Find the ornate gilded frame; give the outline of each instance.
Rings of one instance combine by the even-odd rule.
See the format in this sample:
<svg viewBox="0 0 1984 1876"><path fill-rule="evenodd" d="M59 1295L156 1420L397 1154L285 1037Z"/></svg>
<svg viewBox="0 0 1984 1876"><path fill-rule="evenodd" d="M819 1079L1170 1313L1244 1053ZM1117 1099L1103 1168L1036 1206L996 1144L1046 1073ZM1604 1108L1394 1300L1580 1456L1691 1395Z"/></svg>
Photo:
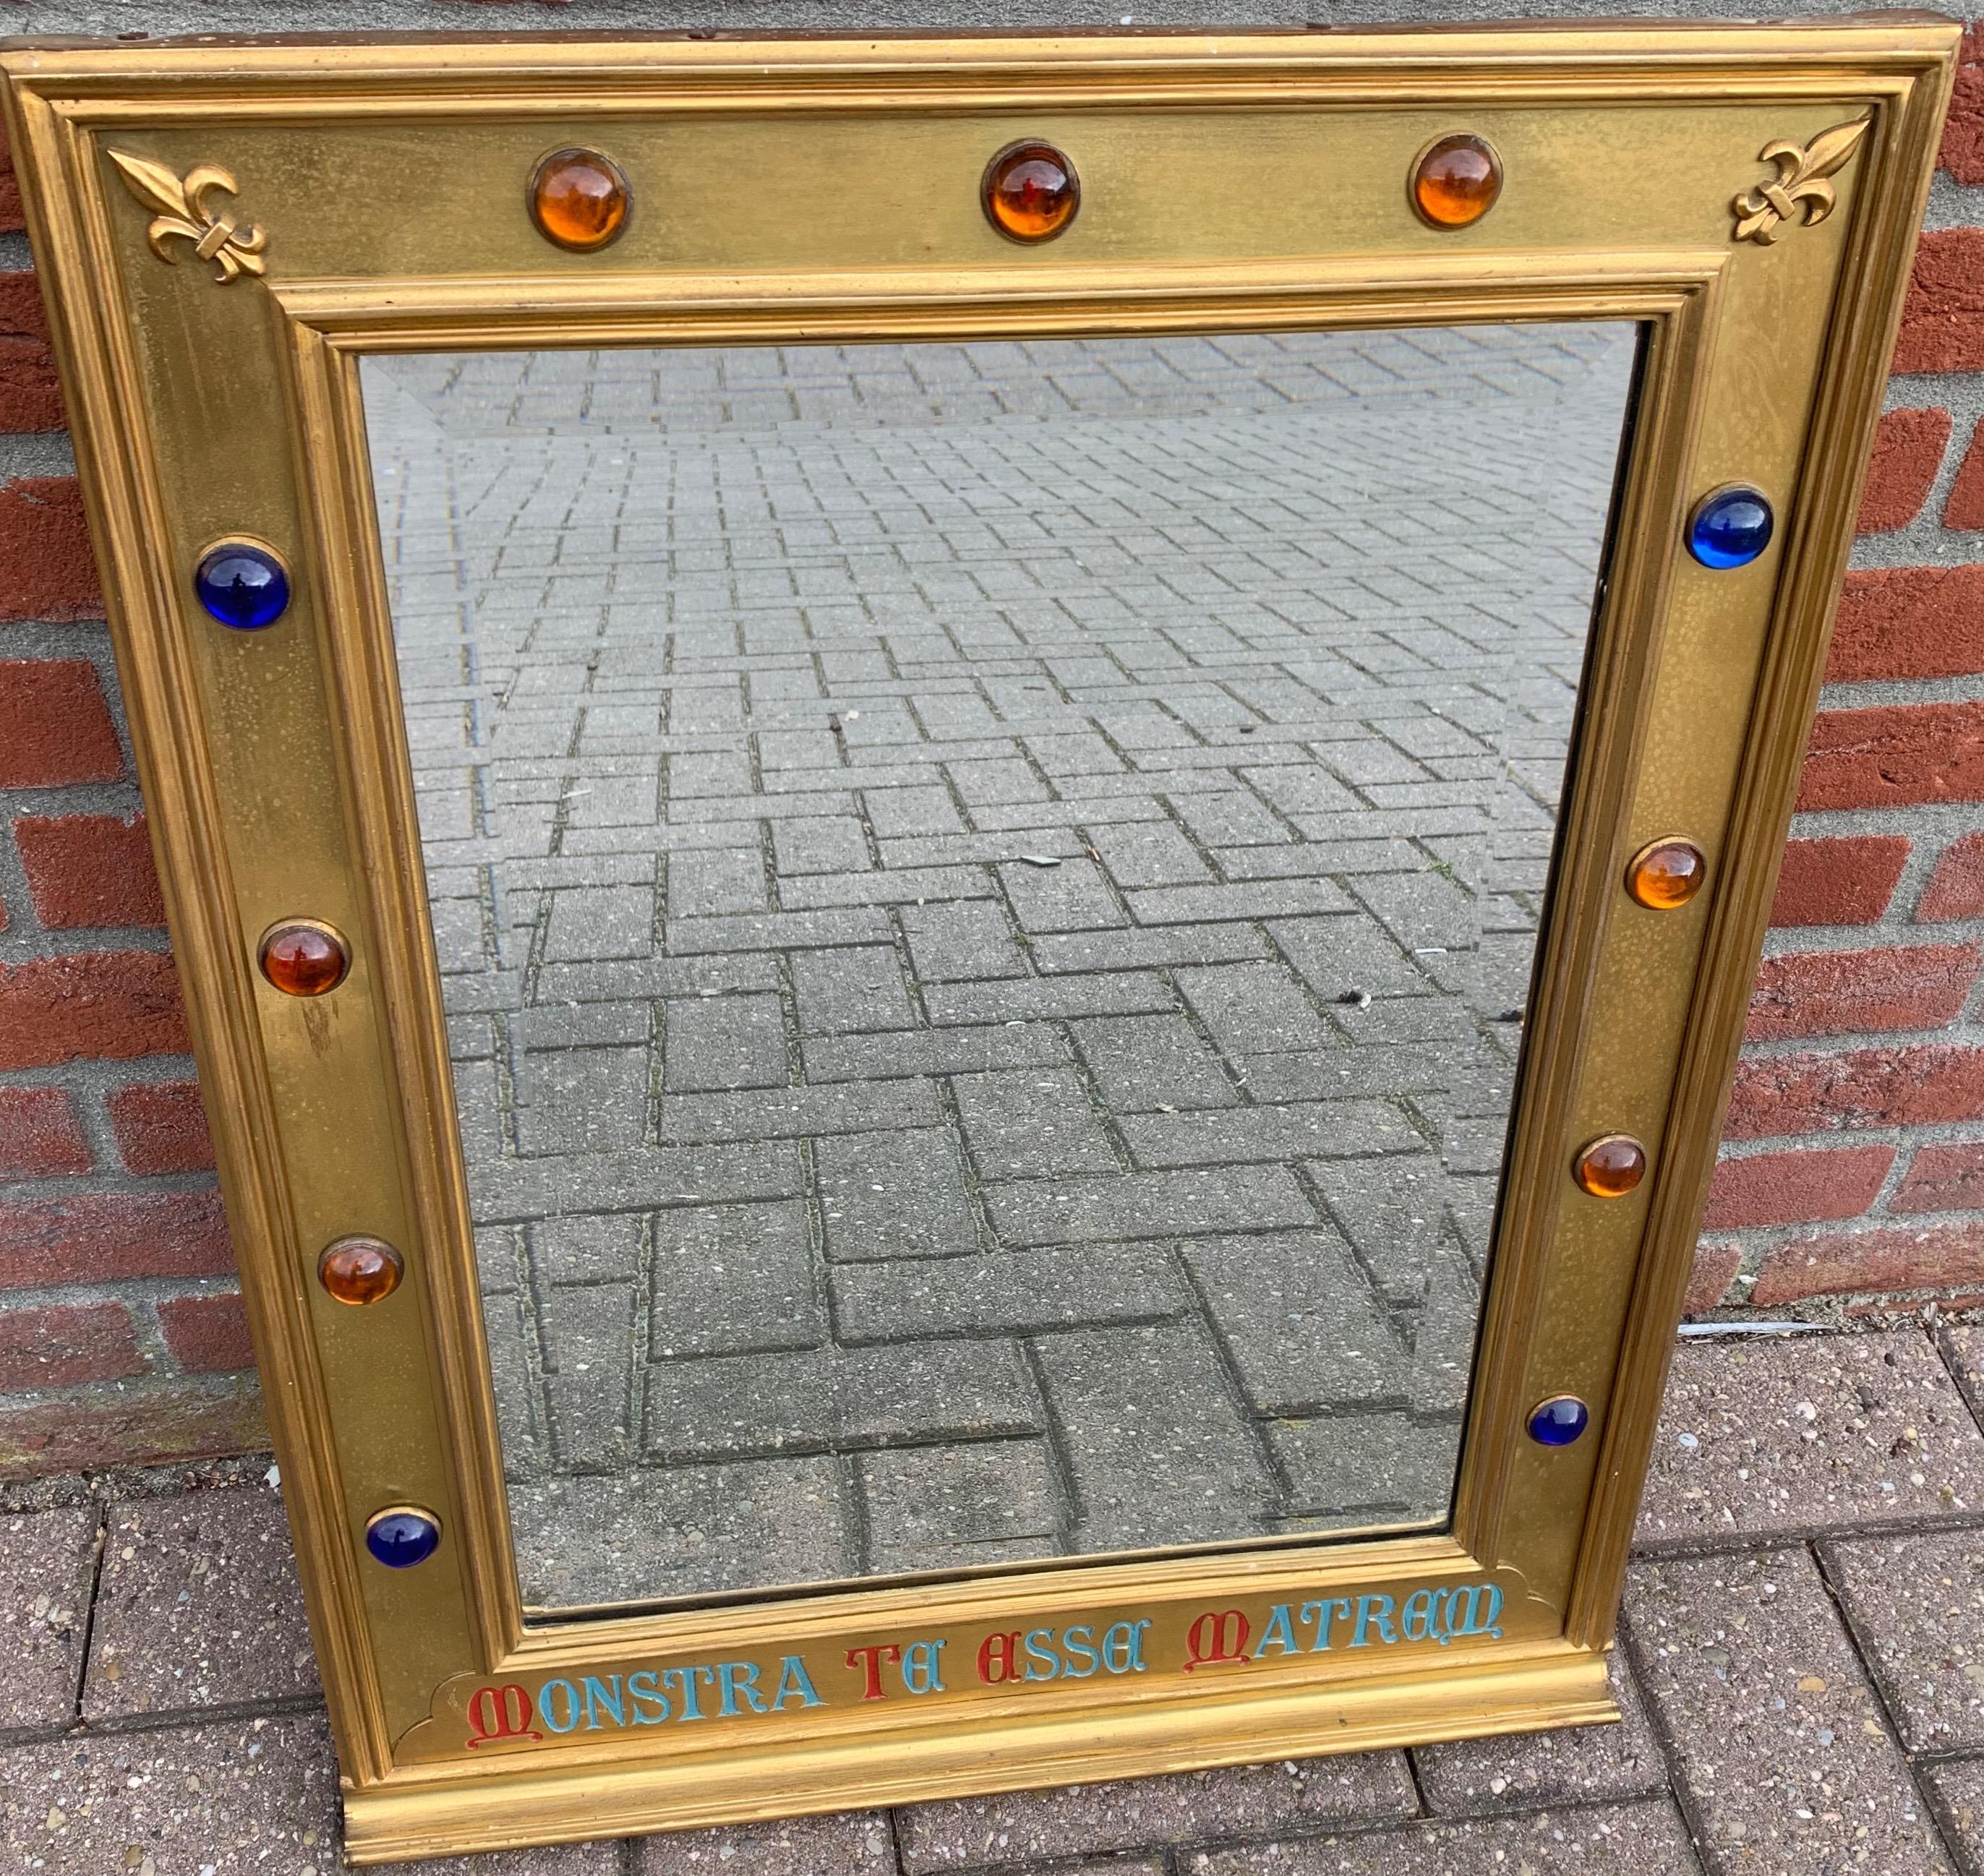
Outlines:
<svg viewBox="0 0 1984 1876"><path fill-rule="evenodd" d="M352 1854L371 1861L1599 1720L1616 1717L1603 1673L1637 1500L1956 47L1957 28L1929 15L1788 26L747 42L714 37L14 45L0 58L303 1577L342 1766ZM1646 334L1498 1228L1462 1474L1450 1531L1291 1540L526 1622L511 1557L449 1078L400 725L356 361L367 351L676 341L1181 331L1580 317L1640 321ZM711 1677L705 1725L544 1724L545 1687L749 1660L775 1686L796 1657L820 1697L756 1712ZM653 209L592 256L541 240L522 211L524 179L561 144L608 149ZM1017 137L1048 136L1077 156L1087 198L1067 239L1018 249L980 215L975 185L989 155ZM218 631L193 601L189 570L204 546L243 533L273 544L296 571L297 598L280 626L259 635ZM1500 202L1464 230L1427 226L1403 190L1416 152L1454 129L1492 139L1506 170ZM1718 573L1683 551L1684 519L1701 492L1735 478L1769 491L1782 522L1754 567ZM300 1003L273 992L254 964L260 935L300 913L331 921L354 947L335 995ZM1087 1623L1123 1671L1040 1683L986 1673L1006 1645L989 1637ZM404 1251L408 1280L387 1303L342 1308L314 1281L322 1247L374 1231ZM1684 831L1708 855L1711 886L1687 908L1659 913L1622 889L1645 842ZM1631 1198L1602 1204L1568 1177L1575 1147L1624 1128L1648 1142L1655 1171ZM414 1500L438 1509L447 1533L425 1566L388 1572L362 1543L368 1515ZM1542 1449L1523 1435L1535 1401L1570 1390L1590 1402L1590 1432ZM923 1692L885 1653L936 1666Z"/></svg>

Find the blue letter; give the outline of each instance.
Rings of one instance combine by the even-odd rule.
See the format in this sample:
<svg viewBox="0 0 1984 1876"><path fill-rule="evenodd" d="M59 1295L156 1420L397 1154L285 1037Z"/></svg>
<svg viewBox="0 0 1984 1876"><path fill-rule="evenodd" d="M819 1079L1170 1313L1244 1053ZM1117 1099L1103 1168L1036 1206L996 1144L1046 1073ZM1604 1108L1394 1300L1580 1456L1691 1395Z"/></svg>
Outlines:
<svg viewBox="0 0 1984 1876"><path fill-rule="evenodd" d="M782 1707L788 1698L796 1698L805 1708L824 1703L815 1690L800 1657L789 1655L782 1658L780 1680L772 1703L775 1708Z"/></svg>
<svg viewBox="0 0 1984 1876"><path fill-rule="evenodd" d="M1093 1643L1093 1631L1088 1625L1077 1625L1065 1630L1061 1641L1067 1658L1064 1670L1067 1678L1088 1678L1098 1671L1101 1659Z"/></svg>
<svg viewBox="0 0 1984 1876"><path fill-rule="evenodd" d="M900 1670L906 1689L915 1695L945 1690L940 1677L940 1654L945 1643L942 1638L910 1643L904 1651Z"/></svg>
<svg viewBox="0 0 1984 1876"><path fill-rule="evenodd" d="M561 1679L546 1682L539 1690L537 1703L539 1714L552 1732L561 1734L574 1730L579 1721L581 1709L578 1691L569 1681ZM563 1690L567 1715L562 1724L551 1713L551 1697L554 1689Z"/></svg>
<svg viewBox="0 0 1984 1876"><path fill-rule="evenodd" d="M1349 1615L1351 1606L1347 1600L1336 1599L1305 1603L1299 1612L1300 1620L1316 1624L1316 1637L1311 1647L1310 1652L1326 1651L1331 1648L1331 1626L1336 1614Z"/></svg>
<svg viewBox="0 0 1984 1876"><path fill-rule="evenodd" d="M706 1684L713 1684L716 1677L712 1668L700 1666L690 1668L672 1668L662 1670L660 1677L665 1686L672 1677L679 1682L682 1703L681 1720L686 1722L709 1717L701 1711L696 1697L696 1682L698 1677Z"/></svg>
<svg viewBox="0 0 1984 1876"><path fill-rule="evenodd" d="M721 1715L735 1715L739 1710L737 1703L740 1697L750 1712L762 1713L766 1710L757 1688L758 1667L749 1662L726 1662L719 1667L722 1697Z"/></svg>
<svg viewBox="0 0 1984 1876"><path fill-rule="evenodd" d="M1376 1626L1379 1639L1386 1643L1395 1643L1398 1639L1391 1620L1396 1606L1391 1596L1382 1595L1366 1595L1358 1599L1356 1624L1350 1645L1352 1648L1367 1646L1366 1626Z"/></svg>
<svg viewBox="0 0 1984 1876"><path fill-rule="evenodd" d="M1141 1658L1143 1632L1151 1625L1148 1619L1134 1623L1118 1623L1111 1626L1103 1638L1102 1653L1104 1666L1113 1673L1145 1671L1146 1665Z"/></svg>
<svg viewBox="0 0 1984 1876"><path fill-rule="evenodd" d="M1289 1605L1279 1603L1272 1607L1269 1618L1254 1650L1252 1658L1258 1660L1267 1651L1272 1642L1279 1653L1295 1653L1299 1651L1292 1631Z"/></svg>
<svg viewBox="0 0 1984 1876"><path fill-rule="evenodd" d="M619 1676L611 1677L611 1688L595 1677L584 1677L582 1685L587 1730L599 1730L601 1724L597 1709L604 1709L610 1716L616 1726L625 1726Z"/></svg>
<svg viewBox="0 0 1984 1876"><path fill-rule="evenodd" d="M628 1675L626 1683L627 1695L634 1705L633 1724L648 1725L659 1724L668 1717L671 1707L665 1695L660 1693L652 1670L643 1670ZM659 1706L659 1710L649 1714L641 1710L643 1701Z"/></svg>

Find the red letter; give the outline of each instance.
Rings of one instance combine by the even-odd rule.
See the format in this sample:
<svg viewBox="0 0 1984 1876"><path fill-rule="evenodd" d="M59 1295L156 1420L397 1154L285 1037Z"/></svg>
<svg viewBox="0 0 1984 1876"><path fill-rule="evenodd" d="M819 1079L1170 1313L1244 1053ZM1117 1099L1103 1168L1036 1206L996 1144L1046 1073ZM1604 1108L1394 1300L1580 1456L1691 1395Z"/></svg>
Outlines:
<svg viewBox="0 0 1984 1876"><path fill-rule="evenodd" d="M471 1696L466 1710L471 1733L467 1743L471 1750L493 1740L511 1738L541 1740L543 1734L529 1725L535 1715L530 1695L521 1684L508 1683L501 1687L484 1686Z"/></svg>
<svg viewBox="0 0 1984 1876"><path fill-rule="evenodd" d="M1244 1614L1236 1609L1218 1613L1207 1612L1193 1622L1188 1635L1188 1659L1184 1666L1187 1672L1201 1666L1231 1663L1244 1659L1251 1628Z"/></svg>
<svg viewBox="0 0 1984 1876"><path fill-rule="evenodd" d="M883 1698L880 1667L883 1660L900 1661L901 1650L897 1644L871 1644L848 1650L845 1664L851 1669L859 1666L865 1667L865 1687L862 1698L866 1701Z"/></svg>
<svg viewBox="0 0 1984 1876"><path fill-rule="evenodd" d="M995 1685L1020 1677L1015 1671L1015 1659L1020 1641L1019 1631L990 1634L981 1644L977 1657L977 1668L980 1682Z"/></svg>

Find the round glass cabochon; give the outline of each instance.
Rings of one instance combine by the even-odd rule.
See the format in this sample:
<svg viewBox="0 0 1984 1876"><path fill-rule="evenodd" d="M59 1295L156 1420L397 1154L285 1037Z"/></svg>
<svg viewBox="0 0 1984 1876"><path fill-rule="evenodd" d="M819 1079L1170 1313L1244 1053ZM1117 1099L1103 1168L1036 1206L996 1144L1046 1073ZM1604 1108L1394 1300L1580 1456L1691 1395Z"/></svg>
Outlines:
<svg viewBox="0 0 1984 1876"><path fill-rule="evenodd" d="M1751 487L1735 485L1712 491L1698 503L1689 522L1687 543L1691 554L1704 566L1719 570L1734 568L1753 562L1767 548L1774 531L1774 514L1768 497Z"/></svg>
<svg viewBox="0 0 1984 1876"><path fill-rule="evenodd" d="M209 550L199 563L194 581L196 593L203 608L220 623L236 630L256 630L273 624L287 611L291 598L288 572L273 552L249 541L225 541Z"/></svg>

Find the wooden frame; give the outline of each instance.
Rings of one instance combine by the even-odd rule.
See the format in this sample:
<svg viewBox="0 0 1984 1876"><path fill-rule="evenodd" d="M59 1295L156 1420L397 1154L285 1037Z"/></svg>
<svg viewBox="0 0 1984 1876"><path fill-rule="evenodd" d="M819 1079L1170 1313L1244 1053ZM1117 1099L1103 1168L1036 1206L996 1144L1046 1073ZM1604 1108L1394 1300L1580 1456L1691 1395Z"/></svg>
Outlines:
<svg viewBox="0 0 1984 1876"><path fill-rule="evenodd" d="M711 39L16 44L0 59L360 1861L626 1832L1614 1718L1603 1657L1957 42L1957 28L1913 15L1758 29L1617 25L1439 32L746 42ZM357 360L366 353L555 344L1099 334L1586 317L1640 321L1646 337L1636 417L1598 620L1451 1529L1442 1535L1291 1540L528 1622L511 1559L431 942L367 464ZM545 1715L588 1677L750 1660L764 1685L796 1659L821 1697L758 1714L728 1697L707 1725L572 1724ZM685 166L723 187L683 192L595 255L541 240L521 203L524 179L560 143L610 149L638 189ZM1017 250L987 225L975 188L988 155L1017 136L1062 139L1083 166L1077 234ZM193 601L189 570L210 541L244 532L275 545L297 572L296 602L263 635L218 631ZM1462 231L1418 219L1402 185L1415 154L1442 132L1475 130L1494 141L1508 173L1496 212ZM1777 541L1752 568L1718 574L1683 551L1684 523L1702 492L1737 477L1770 491L1783 518ZM331 998L303 1003L274 993L254 966L273 922L307 912L347 934L350 978ZM971 1669L994 1637L1086 1623L1108 1643L1111 1673L1040 1686ZM350 1311L315 1281L324 1245L357 1230L402 1248L408 1279L387 1306ZM1622 889L1627 859L1650 839L1684 829L1708 854L1711 886L1688 908L1652 913ZM1577 1144L1628 1129L1648 1143L1654 1172L1630 1199L1600 1204L1569 1178ZM436 1507L444 1547L421 1569L370 1563L366 1519L382 1506ZM943 1686L860 1699L856 1651L942 1640ZM1593 1425L1577 1444L1546 1450L1523 1432L1539 1399L1568 1390L1591 1405ZM1304 1610L1297 1652L1241 1647Z"/></svg>

